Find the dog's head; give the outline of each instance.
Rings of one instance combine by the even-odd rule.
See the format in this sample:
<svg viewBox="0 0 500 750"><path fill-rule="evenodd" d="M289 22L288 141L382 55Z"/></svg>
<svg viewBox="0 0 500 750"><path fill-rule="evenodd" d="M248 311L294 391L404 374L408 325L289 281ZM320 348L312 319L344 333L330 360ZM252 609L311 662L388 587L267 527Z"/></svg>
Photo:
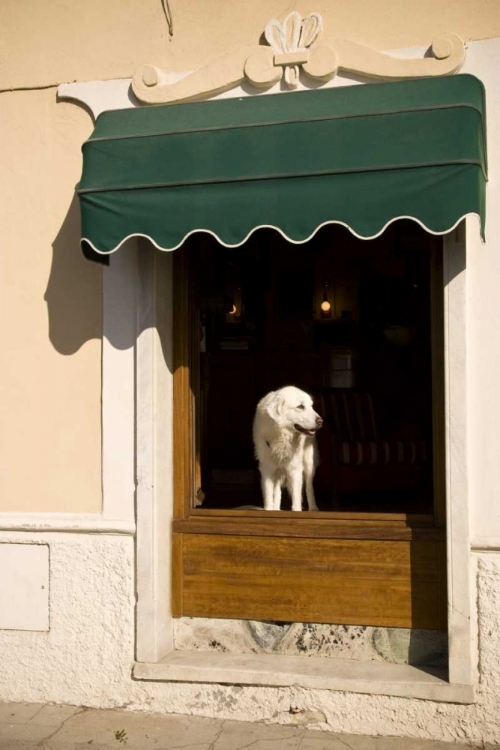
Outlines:
<svg viewBox="0 0 500 750"><path fill-rule="evenodd" d="M314 436L317 431L323 424L323 420L313 408L313 401L310 395L293 386L287 386L269 394L265 399L265 407L268 415L282 428L293 430L308 436Z"/></svg>

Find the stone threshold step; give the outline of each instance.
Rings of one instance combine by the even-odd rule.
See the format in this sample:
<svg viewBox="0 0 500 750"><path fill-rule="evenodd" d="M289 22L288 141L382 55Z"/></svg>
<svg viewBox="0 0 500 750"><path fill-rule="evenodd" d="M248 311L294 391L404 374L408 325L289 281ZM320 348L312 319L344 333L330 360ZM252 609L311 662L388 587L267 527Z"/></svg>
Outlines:
<svg viewBox="0 0 500 750"><path fill-rule="evenodd" d="M311 689L325 689L346 692L404 697L441 702L467 704L475 702L474 686L470 685L452 684L447 681L446 670L423 669L413 666L312 657L252 654L236 654L195 651L173 651L157 663L136 662L132 671L136 680L154 681L254 685L279 687L296 686Z"/></svg>

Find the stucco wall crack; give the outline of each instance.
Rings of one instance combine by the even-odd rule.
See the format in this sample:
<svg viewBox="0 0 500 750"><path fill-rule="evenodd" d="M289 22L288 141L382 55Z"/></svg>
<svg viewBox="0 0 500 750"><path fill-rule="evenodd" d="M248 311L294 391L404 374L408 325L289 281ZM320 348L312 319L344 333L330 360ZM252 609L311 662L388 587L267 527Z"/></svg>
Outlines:
<svg viewBox="0 0 500 750"><path fill-rule="evenodd" d="M20 86L16 87L0 88L0 94L5 93L10 93L20 91L36 91L49 89L56 88L61 84L57 83L50 83L50 84L35 86Z"/></svg>

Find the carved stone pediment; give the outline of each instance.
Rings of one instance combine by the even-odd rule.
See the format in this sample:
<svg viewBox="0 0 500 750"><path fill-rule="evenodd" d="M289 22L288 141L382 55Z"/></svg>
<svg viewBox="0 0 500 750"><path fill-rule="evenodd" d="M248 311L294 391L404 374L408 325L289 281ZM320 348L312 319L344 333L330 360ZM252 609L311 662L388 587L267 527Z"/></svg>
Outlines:
<svg viewBox="0 0 500 750"><path fill-rule="evenodd" d="M248 45L232 50L176 82L169 81L169 73L151 65L146 65L135 72L132 82L133 93L143 104L155 104L194 100L231 89L247 81L259 88L268 88L281 81L286 88L297 88L300 73L314 80L329 81L341 70L371 79L386 80L449 75L459 70L465 61L465 44L456 34L442 34L434 40L430 49L433 56L409 59L396 58L343 38L323 37L323 19L319 13L310 13L304 18L295 10L281 23L274 19L267 24L264 33L267 45Z"/></svg>

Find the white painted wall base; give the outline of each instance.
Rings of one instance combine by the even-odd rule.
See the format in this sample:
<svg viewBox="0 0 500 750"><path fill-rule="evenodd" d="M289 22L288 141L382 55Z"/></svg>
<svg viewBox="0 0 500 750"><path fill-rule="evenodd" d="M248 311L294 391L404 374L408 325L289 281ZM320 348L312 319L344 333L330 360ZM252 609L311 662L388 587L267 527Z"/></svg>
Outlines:
<svg viewBox="0 0 500 750"><path fill-rule="evenodd" d="M497 667L500 650L500 556L492 553L477 554L477 572L479 615L479 640L481 672L474 705L461 705L378 695L367 695L318 689L162 682L135 681L132 677L134 654L134 545L131 536L27 532L2 532L0 543L49 544L51 582L50 597L51 627L49 632L0 631L0 701L56 702L93 707L125 707L131 710L179 713L230 719L290 724L298 714L290 713L290 708L314 712L323 719L315 727L330 731L373 735L404 736L475 743L500 741L500 673Z"/></svg>
<svg viewBox="0 0 500 750"><path fill-rule="evenodd" d="M45 631L49 629L49 549L47 545L19 544L0 544L0 629L24 630L33 631Z"/></svg>

